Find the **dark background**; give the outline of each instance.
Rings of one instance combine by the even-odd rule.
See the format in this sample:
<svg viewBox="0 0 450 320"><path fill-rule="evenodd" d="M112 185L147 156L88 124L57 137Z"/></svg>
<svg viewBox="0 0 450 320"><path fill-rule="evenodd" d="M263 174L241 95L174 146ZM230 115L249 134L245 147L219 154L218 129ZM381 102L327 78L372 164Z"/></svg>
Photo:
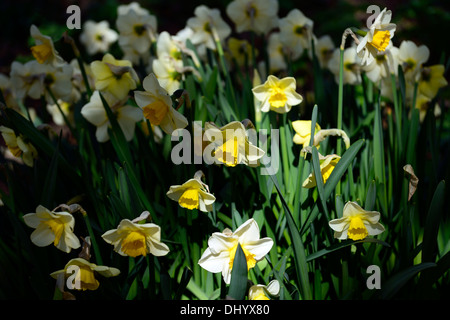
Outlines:
<svg viewBox="0 0 450 320"><path fill-rule="evenodd" d="M412 40L418 44L426 44L430 49L431 54L428 64L441 63L444 53L446 62L450 51L450 44L448 38L450 19L449 1L417 0L411 1L397 0L399 1L375 0L366 1L346 0L286 1L280 0L278 16L283 18L292 8L297 8L314 21L314 33L318 36L329 34L338 46L344 28L352 26L364 27L368 15L365 11L370 4L377 4L382 10L385 6L393 12L393 22L397 24L397 29L393 44L399 47L401 40ZM15 60L27 60L30 56L29 46L34 43L30 41L29 30L31 24L35 24L43 33L51 36L56 41L66 29L66 21L69 16L66 12L67 7L72 4L78 5L81 10L81 23L89 19L96 21L107 20L114 29L117 15L117 6L132 1L106 0L95 1L87 0L74 1L38 0L31 1L25 0L7 1L0 1L1 24L0 31L1 44L0 49L0 72L8 74L11 62ZM194 15L194 9L201 4L220 9L222 16L232 27L234 26L226 15L225 9L230 0L190 0L186 1L154 0L137 0L141 5L157 17L158 25L158 32L167 31L172 35L186 26L186 20ZM78 42L79 30L73 30L69 32Z"/></svg>

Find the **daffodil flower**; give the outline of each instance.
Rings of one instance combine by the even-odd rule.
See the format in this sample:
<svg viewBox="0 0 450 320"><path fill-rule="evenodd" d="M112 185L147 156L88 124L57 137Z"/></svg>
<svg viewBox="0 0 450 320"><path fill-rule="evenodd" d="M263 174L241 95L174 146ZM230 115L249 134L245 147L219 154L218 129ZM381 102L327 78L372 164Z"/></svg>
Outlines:
<svg viewBox="0 0 450 320"><path fill-rule="evenodd" d="M73 258L65 265L64 269L56 271L50 274L50 276L57 280L59 276L63 276L65 280L73 276L73 287L69 289L72 289L85 291L86 290L96 290L99 286L99 282L96 278L96 274L106 277L112 277L116 276L120 274L120 270L116 268L104 266L99 266L93 263L91 263L83 258Z"/></svg>
<svg viewBox="0 0 450 320"><path fill-rule="evenodd" d="M138 80L138 76L132 67L132 63L127 60L116 60L109 52L103 56L102 61L93 61L90 65L95 84L95 89L102 91L106 91L114 95L117 99L121 100L127 97L129 91L136 88Z"/></svg>
<svg viewBox="0 0 450 320"><path fill-rule="evenodd" d="M361 72L361 60L357 53L357 49L353 46L352 46L345 49L343 53L343 84L356 85L362 83ZM337 47L333 52L329 61L328 62L328 69L333 73L336 83L339 83L339 79L340 55L340 51Z"/></svg>
<svg viewBox="0 0 450 320"><path fill-rule="evenodd" d="M367 211L363 209L355 202L348 201L343 208L343 217L329 221L329 226L335 231L334 236L336 238L342 240L349 238L356 241L365 239L368 235L377 235L383 232L386 229L378 222L380 218L380 213L376 211Z"/></svg>
<svg viewBox="0 0 450 320"><path fill-rule="evenodd" d="M288 48L291 54L291 58L295 60L299 58L303 54L304 50L309 49L311 46L312 29L314 24L312 20L308 18L298 9L292 9L286 17L279 19L280 36L280 40L284 47Z"/></svg>
<svg viewBox="0 0 450 320"><path fill-rule="evenodd" d="M285 113L290 111L291 107L300 104L303 100L302 96L296 92L296 82L294 77L287 77L280 79L273 75L269 75L265 83L257 86L252 89L253 94L256 99L262 103L261 108L261 112L267 112L270 110L280 113Z"/></svg>
<svg viewBox="0 0 450 320"><path fill-rule="evenodd" d="M169 250L168 246L161 242L161 230L159 226L153 223L142 223L149 215L149 211L144 211L141 216L133 220L125 219L122 220L116 229L109 230L102 235L102 238L108 243L114 245L114 251L123 256L137 257L138 256L146 256L149 252L155 256L163 256L168 254Z"/></svg>
<svg viewBox="0 0 450 320"><path fill-rule="evenodd" d="M358 45L356 50L358 55L361 59L361 65L366 65L371 63L376 56L377 52L384 51L387 47L391 40L394 35L396 28L396 24L390 23L392 15L392 12L385 7L378 15L373 23L370 27L367 33L360 41Z"/></svg>
<svg viewBox="0 0 450 320"><path fill-rule="evenodd" d="M209 187L200 180L203 175L203 171L197 171L193 178L189 180L181 185L177 185L171 186L168 192L167 191L167 196L171 199L178 202L181 207L191 210L195 209L199 209L200 211L207 212L212 211L212 205L216 199L214 195L209 192Z"/></svg>
<svg viewBox="0 0 450 320"><path fill-rule="evenodd" d="M323 183L325 184L340 159L340 156L336 155L329 155L325 156L325 157L319 154L319 159L321 174L322 175ZM316 177L314 173L315 172L312 172L303 183L302 187L307 188L312 188L316 186Z"/></svg>
<svg viewBox="0 0 450 320"><path fill-rule="evenodd" d="M239 164L244 164L251 167L259 166L259 160L264 156L265 152L256 146L250 141L243 123L238 121L234 121L220 128L219 128L212 123L206 123L205 128L204 139L209 142L204 151L204 158L206 162L210 164L215 163L221 163L231 167L233 167Z"/></svg>
<svg viewBox="0 0 450 320"><path fill-rule="evenodd" d="M98 22L88 20L84 23L80 37L80 41L85 47L89 55L93 55L97 53L105 53L110 47L118 38L118 33L114 30L109 27L109 22L105 20Z"/></svg>
<svg viewBox="0 0 450 320"><path fill-rule="evenodd" d="M245 222L233 232L226 228L222 233L216 232L212 234L208 241L208 247L204 252L198 262L201 267L210 272L215 273L221 272L225 283L229 285L231 278L231 273L238 243L240 245L245 255L248 270L254 267L258 261L262 260L266 254L270 251L273 245L273 240L267 237L260 239L260 234L258 225L254 219L250 219Z"/></svg>
<svg viewBox="0 0 450 320"><path fill-rule="evenodd" d="M292 126L295 132L295 134L293 138L293 142L296 144L303 145L301 146L306 146L310 144L311 136L311 127L312 121L308 120L297 120L292 122ZM316 123L315 128L314 134L321 130L320 124Z"/></svg>
<svg viewBox="0 0 450 320"><path fill-rule="evenodd" d="M69 253L72 249L76 249L80 247L80 241L75 235L73 231L75 224L75 220L72 214L64 211L56 212L51 211L40 205L36 209L36 213L30 213L23 216L24 222L30 227L35 229L31 235L31 241L36 245L40 247L48 246L52 243L60 250L64 252Z"/></svg>
<svg viewBox="0 0 450 320"><path fill-rule="evenodd" d="M277 26L278 18L277 19L278 9L278 0L234 0L227 5L226 12L230 19L234 22L236 30L239 33L246 31L254 31L258 33L266 34L273 28Z"/></svg>
<svg viewBox="0 0 450 320"><path fill-rule="evenodd" d="M165 133L170 134L177 129L185 128L188 124L188 122L186 118L172 107L172 101L170 96L166 90L160 85L154 74L151 74L144 78L143 83L144 91L135 91L135 99L138 106L142 109L144 117L149 120L151 124L159 126Z"/></svg>
<svg viewBox="0 0 450 320"><path fill-rule="evenodd" d="M439 89L446 86L448 83L446 79L444 78L444 74L445 70L444 65L435 65L427 67L423 67L421 71L420 76L418 87L419 92L423 94L428 98L433 99L436 95Z"/></svg>
<svg viewBox="0 0 450 320"><path fill-rule="evenodd" d="M420 76L420 72L422 65L428 61L430 54L430 49L425 45L417 46L413 41L405 40L400 43L398 54L398 62L402 67L406 80L409 80L413 82L418 81Z"/></svg>
<svg viewBox="0 0 450 320"><path fill-rule="evenodd" d="M249 300L270 300L270 296L276 297L279 295L280 289L280 285L278 281L276 280L272 280L267 286L262 284L252 285L249 290L248 297Z"/></svg>
<svg viewBox="0 0 450 320"><path fill-rule="evenodd" d="M62 66L67 63L63 59L55 49L52 39L48 36L43 35L35 25L30 26L30 33L31 37L35 40L35 45L31 47L31 51L36 60L41 64L50 64L56 67Z"/></svg>
<svg viewBox="0 0 450 320"><path fill-rule="evenodd" d="M13 92L17 99L23 100L27 95L33 99L39 99L44 93L45 88L44 83L45 74L47 69L46 66L41 64L35 60L31 60L23 64L17 61L12 62L10 75L11 79L11 84Z"/></svg>
<svg viewBox="0 0 450 320"><path fill-rule="evenodd" d="M16 135L13 129L4 126L0 126L0 131L4 140L6 145L11 153L14 157L21 158L28 167L33 167L34 162L32 161L38 157L38 153L35 147L30 143L26 142L25 138L21 135L17 136Z"/></svg>

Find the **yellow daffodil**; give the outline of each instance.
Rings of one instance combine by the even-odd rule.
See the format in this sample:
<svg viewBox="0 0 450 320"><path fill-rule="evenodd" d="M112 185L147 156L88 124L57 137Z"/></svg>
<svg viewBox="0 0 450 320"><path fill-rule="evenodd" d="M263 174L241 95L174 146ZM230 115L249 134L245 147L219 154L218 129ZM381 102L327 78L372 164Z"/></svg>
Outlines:
<svg viewBox="0 0 450 320"><path fill-rule="evenodd" d="M33 160L37 158L38 154L37 150L31 143L27 142L25 138L21 134L17 137L13 129L4 126L0 126L0 131L4 140L6 145L11 153L14 157L21 158L27 166L32 167L34 163Z"/></svg>
<svg viewBox="0 0 450 320"><path fill-rule="evenodd" d="M188 124L188 122L186 118L172 107L172 101L170 96L166 90L160 85L154 74L149 74L143 81L143 86L145 91L134 91L135 99L138 106L142 109L144 117L149 120L151 124L159 126L165 133L170 134L177 129L185 128Z"/></svg>
<svg viewBox="0 0 450 320"><path fill-rule="evenodd" d="M143 223L150 213L146 211L141 214L141 216L133 220L125 219L122 220L117 228L108 231L103 234L102 237L107 243L114 245L114 251L123 256L137 257L138 256L146 256L149 252L155 256L163 256L168 254L169 250L168 246L161 242L161 231L158 225L151 223Z"/></svg>
<svg viewBox="0 0 450 320"><path fill-rule="evenodd" d="M444 65L435 65L427 67L423 67L421 71L420 76L418 87L419 92L423 94L428 98L433 99L436 95L439 89L447 85L447 81L444 77L445 70Z"/></svg>
<svg viewBox="0 0 450 320"><path fill-rule="evenodd" d="M56 271L50 274L50 276L56 279L60 276L64 277L65 280L70 280L67 278L71 278L72 282L72 287L69 289L82 290L82 291L89 290L96 290L99 286L99 281L95 278L96 274L106 277L112 277L116 276L120 274L120 270L116 268L104 266L99 266L93 263L91 263L83 258L73 258L65 265L64 269Z"/></svg>
<svg viewBox="0 0 450 320"><path fill-rule="evenodd" d="M291 59L297 59L303 54L304 50L311 48L312 30L314 24L312 20L308 18L298 9L294 9L290 11L286 17L279 19L280 37L280 41L285 47L290 49Z"/></svg>
<svg viewBox="0 0 450 320"><path fill-rule="evenodd" d="M370 27L367 33L360 41L356 49L357 53L361 60L361 65L366 65L371 63L376 56L378 52L382 52L386 49L395 33L396 28L396 24L390 23L392 16L392 12L385 7L378 15L375 20Z"/></svg>
<svg viewBox="0 0 450 320"><path fill-rule="evenodd" d="M36 213L30 213L23 216L24 222L30 227L35 229L31 235L31 241L36 245L40 247L48 246L52 243L60 250L64 252L69 253L72 249L76 249L80 247L80 241L75 235L73 231L75 223L75 220L71 213L63 211L59 212L53 212L40 205L36 209Z"/></svg>
<svg viewBox="0 0 450 320"><path fill-rule="evenodd" d="M319 160L321 173L323 181L324 185L325 184L335 167L339 161L340 160L340 156L334 155L328 155L324 157L319 154ZM303 187L306 188L312 188L316 186L316 178L314 172L312 172L303 183Z"/></svg>
<svg viewBox="0 0 450 320"><path fill-rule="evenodd" d="M329 225L335 232L334 237L341 240L349 238L356 241L364 239L370 235L377 235L381 233L386 229L378 222L380 218L380 213L376 211L367 211L363 209L355 202L348 201L343 208L343 217L329 221Z"/></svg>
<svg viewBox="0 0 450 320"><path fill-rule="evenodd" d="M266 34L273 28L277 26L278 18L277 19L278 9L278 0L234 0L229 3L226 9L226 12L229 18L234 22L236 30L239 33L246 31L254 31L258 33Z"/></svg>
<svg viewBox="0 0 450 320"><path fill-rule="evenodd" d="M181 185L177 185L171 186L168 192L167 191L167 196L171 199L178 202L180 206L190 210L197 209L201 211L206 212L212 211L212 205L216 199L214 195L210 193L207 185L201 181L203 175L203 171L198 171L194 176L194 178L190 179L186 182Z"/></svg>
<svg viewBox="0 0 450 320"><path fill-rule="evenodd" d="M80 41L85 47L89 55L93 55L97 53L105 53L110 47L118 38L118 33L114 30L109 27L109 22L105 20L97 22L91 20L87 20L83 25L82 32L80 36Z"/></svg>
<svg viewBox="0 0 450 320"><path fill-rule="evenodd" d="M110 54L108 53L103 56L102 61L93 61L90 65L95 84L96 89L102 91L106 91L117 97L117 99L121 100L127 97L129 91L136 88L138 80L137 74L132 67L132 63L127 60L117 60Z"/></svg>
<svg viewBox="0 0 450 320"><path fill-rule="evenodd" d="M259 166L259 160L264 156L265 152L253 144L249 137L246 129L243 123L238 121L234 121L220 128L219 128L212 123L206 123L205 126L204 139L209 142L204 151L204 158L206 162L210 164L215 163L220 163L228 166L233 167L239 164L244 164L251 167Z"/></svg>
<svg viewBox="0 0 450 320"><path fill-rule="evenodd" d="M237 67L241 67L245 66L246 61L249 65L253 59L253 52L250 44L247 40L243 40L232 37L230 37L227 42L227 47L226 56L230 62L237 64ZM255 50L255 55L258 55L258 50Z"/></svg>
<svg viewBox="0 0 450 320"><path fill-rule="evenodd" d="M233 232L227 228L222 232L214 232L208 241L208 247L204 252L198 262L201 267L210 272L215 273L221 272L225 283L229 285L231 278L231 273L238 243L240 245L245 255L248 270L254 267L258 261L262 260L266 254L270 251L273 245L273 240L267 237L260 239L260 233L258 225L254 219L250 219L245 222Z"/></svg>
<svg viewBox="0 0 450 320"><path fill-rule="evenodd" d="M136 123L143 119L141 110L134 106L124 105L125 102L117 99L106 91L103 95L108 105L115 116L118 123L127 141L130 141L133 137ZM96 132L96 137L99 142L105 142L109 140L108 128L110 128L111 124L102 101L100 97L100 93L96 90L92 95L89 102L81 108L81 113L84 118L97 127Z"/></svg>
<svg viewBox="0 0 450 320"><path fill-rule="evenodd" d="M52 39L48 36L43 35L35 25L30 26L30 33L35 42L35 45L31 47L31 51L36 60L41 64L50 64L56 67L60 67L66 63L55 49Z"/></svg>
<svg viewBox="0 0 450 320"><path fill-rule="evenodd" d="M300 145L304 146L308 146L310 144L311 136L311 129L312 121L308 120L297 120L292 122L292 126L295 132L295 134L293 138L293 142ZM321 130L320 126L317 122L315 126L315 130L314 134Z"/></svg>
<svg viewBox="0 0 450 320"><path fill-rule="evenodd" d="M249 290L248 297L249 300L270 300L269 296L277 297L279 295L280 289L280 285L278 281L276 280L272 280L267 286L259 284L255 285L252 285Z"/></svg>
<svg viewBox="0 0 450 320"><path fill-rule="evenodd" d="M257 86L252 89L253 94L256 99L262 103L261 108L261 112L267 112L270 110L280 113L285 113L290 111L291 107L300 104L303 100L302 96L296 92L296 80L292 77L287 77L280 79L273 75L269 75L265 83Z"/></svg>

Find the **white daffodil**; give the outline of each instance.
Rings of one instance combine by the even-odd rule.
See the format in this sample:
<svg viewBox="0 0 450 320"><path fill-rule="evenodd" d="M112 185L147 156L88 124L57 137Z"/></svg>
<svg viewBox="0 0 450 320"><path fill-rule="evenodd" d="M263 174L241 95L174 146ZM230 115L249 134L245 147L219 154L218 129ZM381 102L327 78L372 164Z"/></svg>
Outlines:
<svg viewBox="0 0 450 320"><path fill-rule="evenodd" d="M36 213L30 213L23 216L24 222L30 227L35 229L31 235L31 241L36 245L40 247L48 246L52 243L60 250L64 252L69 253L72 249L76 249L80 247L80 242L73 231L75 224L75 220L72 214L68 212L53 212L40 205L36 209Z"/></svg>
<svg viewBox="0 0 450 320"><path fill-rule="evenodd" d="M229 3L226 9L226 12L230 19L234 22L236 30L239 33L246 31L253 31L257 33L265 34L278 25L278 0L234 0Z"/></svg>
<svg viewBox="0 0 450 320"><path fill-rule="evenodd" d="M292 107L299 104L303 101L303 97L296 92L296 80L292 77L287 77L280 79L273 75L269 75L265 83L257 86L252 89L253 94L256 99L261 102L261 112L267 112L270 110L280 113L284 113L289 112Z"/></svg>
<svg viewBox="0 0 450 320"><path fill-rule="evenodd" d="M269 64L270 68L268 71L271 73L287 69L286 58L285 60L286 51L283 45L280 40L280 36L279 32L273 32L269 35L268 44L268 48Z"/></svg>
<svg viewBox="0 0 450 320"><path fill-rule="evenodd" d="M117 41L118 37L118 33L114 30L110 28L108 21L104 20L105 21L96 22L91 20L87 20L84 24L82 30L83 30L80 36L80 41L85 47L89 55L93 55L97 53L105 53L110 47L113 43Z"/></svg>
<svg viewBox="0 0 450 320"><path fill-rule="evenodd" d="M52 117L52 121L57 125L62 126L66 124L64 118L59 109L58 106L60 107L65 117L73 124L74 119L73 116L73 106L72 104L59 99L60 100L57 100L58 105L55 103L47 103L46 108L46 109L51 116Z"/></svg>
<svg viewBox="0 0 450 320"><path fill-rule="evenodd" d="M210 272L215 273L221 272L225 283L229 285L231 278L231 274L238 244L241 246L245 256L248 270L254 267L258 261L262 260L266 254L270 251L273 245L273 240L267 237L260 239L260 233L258 225L254 219L250 219L245 222L233 232L227 228L222 232L216 232L212 234L208 241L208 247L204 252L198 262L201 267Z"/></svg>
<svg viewBox="0 0 450 320"><path fill-rule="evenodd" d="M201 181L203 175L203 171L198 171L194 176L194 178L190 179L186 182L181 185L177 185L171 186L168 192L167 191L167 196L171 199L178 202L180 206L190 210L197 209L201 211L206 212L212 211L212 205L216 199L214 195L210 193L207 185Z"/></svg>
<svg viewBox="0 0 450 320"><path fill-rule="evenodd" d="M51 278L58 279L59 276L61 276L67 281L69 277L73 277L73 287L69 289L82 290L97 290L99 286L99 282L94 275L99 274L105 277L112 277L116 276L120 274L120 270L116 268L104 266L99 266L93 263L91 263L83 258L73 258L65 265L64 269L56 271L50 274Z"/></svg>
<svg viewBox="0 0 450 320"><path fill-rule="evenodd" d="M398 55L399 49L396 47L394 47L391 42L386 49L386 50L382 52L378 52L372 62L362 67L361 71L363 71L366 75L372 82L377 83L384 78L388 78L392 74L396 75L398 71Z"/></svg>
<svg viewBox="0 0 450 320"><path fill-rule="evenodd" d="M249 300L270 300L269 296L277 297L279 295L280 289L280 285L278 281L276 280L272 280L267 286L262 284L252 285L249 290L248 297Z"/></svg>
<svg viewBox="0 0 450 320"><path fill-rule="evenodd" d="M219 9L211 9L205 5L197 6L194 11L195 16L188 19L186 24L193 32L191 40L194 45L203 45L212 50L216 50L216 41L222 42L231 34L231 29L228 25L222 18Z"/></svg>
<svg viewBox="0 0 450 320"><path fill-rule="evenodd" d="M39 63L35 60L31 60L23 64L17 61L12 62L11 67L10 75L11 87L17 99L21 100L28 96L34 99L39 99L44 93L44 79L47 69L45 65Z"/></svg>
<svg viewBox="0 0 450 320"><path fill-rule="evenodd" d="M370 235L377 235L383 232L386 229L378 222L380 218L380 213L376 211L367 211L363 209L355 202L348 201L343 208L343 217L329 221L329 225L335 232L334 237L341 240L349 238L353 240L361 240Z"/></svg>
<svg viewBox="0 0 450 320"><path fill-rule="evenodd" d="M425 45L417 46L413 41L405 40L401 42L398 53L398 63L402 66L406 79L414 82L417 81L420 76L420 72L422 65L428 61L430 54L429 48Z"/></svg>
<svg viewBox="0 0 450 320"><path fill-rule="evenodd" d="M111 110L115 115L118 123L127 141L130 141L133 137L136 123L142 120L142 112L134 106L124 105L124 101L117 100L114 96L105 93L103 96ZM108 130L111 126L109 119L102 101L100 95L99 91L94 91L88 103L82 107L81 112L84 118L97 127L96 132L96 137L99 142L105 142L109 140L109 135Z"/></svg>
<svg viewBox="0 0 450 320"><path fill-rule="evenodd" d="M48 36L43 35L35 25L31 25L30 30L30 36L35 40L35 45L31 47L31 51L33 55L38 62L42 64L50 64L55 67L59 67L67 63L64 60L54 48L53 40Z"/></svg>
<svg viewBox="0 0 450 320"><path fill-rule="evenodd" d="M3 138L8 149L14 157L22 159L27 166L33 167L34 162L32 161L38 157L38 153L34 146L30 143L25 141L27 140L21 135L16 136L15 132L10 128L4 126L0 126L0 131Z"/></svg>
<svg viewBox="0 0 450 320"><path fill-rule="evenodd" d="M137 105L142 109L144 117L149 120L152 125L160 126L163 131L168 134L172 134L173 130L184 128L188 125L187 119L180 113L173 108L171 98L167 91L160 85L154 74L151 74L143 79L143 87L145 91L136 91L134 92Z"/></svg>
<svg viewBox="0 0 450 320"><path fill-rule="evenodd" d="M220 128L209 122L205 124L204 140L208 141L210 143L205 147L203 156L206 162L210 164L214 163L223 164L227 166L233 167L239 164L244 164L251 167L259 166L261 158L264 156L265 152L252 143L255 137L250 135L250 134L242 122L234 121Z"/></svg>
<svg viewBox="0 0 450 320"><path fill-rule="evenodd" d="M297 59L303 54L304 50L311 48L312 30L314 25L313 21L305 16L299 9L294 9L290 11L286 17L279 19L280 36L280 40L284 47L289 48L290 53L293 60Z"/></svg>
<svg viewBox="0 0 450 320"><path fill-rule="evenodd" d="M155 256L163 256L168 254L170 250L167 245L161 242L161 228L157 225L153 223L142 223L149 215L149 211L144 211L141 216L131 221L128 219L123 219L116 229L109 230L102 235L102 238L108 243L113 245L116 252L123 256L137 257L138 256L145 256L149 253Z"/></svg>
<svg viewBox="0 0 450 320"><path fill-rule="evenodd" d="M327 68L328 68L328 63L331 58L333 53L335 49L335 47L334 43L332 39L329 35L325 35L317 39L315 36L313 36L314 40L314 46L315 54L322 69ZM312 59L312 51L311 49L307 51L309 55Z"/></svg>
<svg viewBox="0 0 450 320"><path fill-rule="evenodd" d="M179 46L177 41L175 41L171 35L166 31L162 31L158 36L156 48L157 48L157 57L162 57L167 55L168 56L175 60L182 60L182 53Z"/></svg>
<svg viewBox="0 0 450 320"><path fill-rule="evenodd" d="M122 4L117 7L117 11L118 15L125 15L131 10L132 10L139 15L147 15L151 13L146 9L142 7L141 6L138 2L132 1L134 2L132 2L128 4Z"/></svg>
<svg viewBox="0 0 450 320"><path fill-rule="evenodd" d="M45 66L45 72L44 79L43 83L45 88L45 96L47 103L55 103L55 102L49 93L51 92L56 100L60 99L69 102L73 101L73 97L72 95L74 87L72 82L73 70L72 66L70 64L66 64L60 68L56 68L50 65Z"/></svg>
<svg viewBox="0 0 450 320"><path fill-rule="evenodd" d="M182 60L176 60L167 55L164 55L152 61L152 70L154 74L158 80L160 85L170 94L172 94L181 87L181 82L184 76L182 72L183 68L183 64Z"/></svg>
<svg viewBox="0 0 450 320"><path fill-rule="evenodd" d="M376 56L378 52L382 52L386 49L395 33L396 28L396 24L390 23L392 16L392 12L385 7L378 15L373 23L370 27L367 33L360 41L357 47L357 53L361 60L361 65L363 66L371 63Z"/></svg>
<svg viewBox="0 0 450 320"><path fill-rule="evenodd" d="M356 48L352 46L345 49L343 59L343 84L355 85L360 84L362 80L361 77L361 61L357 54ZM339 83L340 49L336 48L333 53L328 63L328 68L334 75L336 83Z"/></svg>

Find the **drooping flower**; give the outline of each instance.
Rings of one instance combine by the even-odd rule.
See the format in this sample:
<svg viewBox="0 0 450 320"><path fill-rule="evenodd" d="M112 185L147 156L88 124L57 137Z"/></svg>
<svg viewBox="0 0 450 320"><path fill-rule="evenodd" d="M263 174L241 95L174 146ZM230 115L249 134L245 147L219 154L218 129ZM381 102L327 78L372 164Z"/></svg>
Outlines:
<svg viewBox="0 0 450 320"><path fill-rule="evenodd" d="M26 165L33 168L34 161L38 157L38 153L35 147L29 142L27 142L23 135L16 136L16 135L13 129L4 126L0 126L0 131L2 136L5 141L5 143L11 153L14 157L21 158Z"/></svg>
<svg viewBox="0 0 450 320"><path fill-rule="evenodd" d="M142 113L140 109L133 106L123 104L127 101L119 100L107 92L106 91L103 95L108 105L115 116L118 123L127 141L130 141L133 137L136 123L142 120ZM105 142L109 140L108 128L110 128L111 124L100 96L100 92L96 90L92 95L89 102L81 108L81 113L84 118L97 127L96 132L96 137L99 142Z"/></svg>
<svg viewBox="0 0 450 320"><path fill-rule="evenodd" d="M357 54L356 48L352 46L345 49L343 55L343 84L356 85L362 83L361 74L361 61ZM333 53L328 63L328 68L334 75L336 83L339 83L340 49L336 48Z"/></svg>
<svg viewBox="0 0 450 320"><path fill-rule="evenodd" d="M145 256L149 253L155 256L163 256L168 254L169 250L168 246L161 242L161 227L153 223L142 223L149 215L149 211L144 211L141 216L133 220L125 219L122 220L117 228L108 231L103 234L102 237L107 243L114 245L114 251L123 256L137 257L138 256Z"/></svg>
<svg viewBox="0 0 450 320"><path fill-rule="evenodd" d="M293 142L296 144L303 145L301 146L306 146L310 144L311 136L311 129L312 121L310 120L297 120L292 122L292 126L295 132L295 134L293 138ZM314 134L315 134L321 129L320 125L316 122Z"/></svg>
<svg viewBox="0 0 450 320"><path fill-rule="evenodd" d="M299 58L303 54L304 50L311 48L312 30L314 24L312 20L308 18L298 9L292 9L286 17L279 19L280 37L280 41L285 47L290 49L291 57L294 60Z"/></svg>
<svg viewBox="0 0 450 320"><path fill-rule="evenodd" d="M65 280L70 280L67 278L71 277L73 282L70 289L81 290L83 291L88 290L96 290L99 286L99 282L96 278L96 274L106 277L112 277L116 276L120 274L120 270L116 268L104 266L99 266L95 264L90 262L83 258L73 258L65 265L64 269L56 271L49 275L57 280L59 276L63 276Z"/></svg>
<svg viewBox="0 0 450 320"><path fill-rule="evenodd" d="M392 15L392 12L385 7L379 14L376 18L373 23L370 27L367 33L360 41L356 49L357 53L361 60L361 65L363 66L371 63L379 51L380 52L385 51L391 40L394 35L396 28L396 24L390 23Z"/></svg>
<svg viewBox="0 0 450 320"><path fill-rule="evenodd" d="M84 24L82 30L83 30L80 36L80 41L85 47L89 55L93 55L97 53L105 53L110 47L113 43L117 41L118 37L118 33L114 30L110 28L108 21L104 20L105 21L96 22L91 20L87 20Z"/></svg>
<svg viewBox="0 0 450 320"><path fill-rule="evenodd" d="M94 80L96 89L102 91L106 91L114 95L117 99L121 100L127 97L129 91L135 89L139 80L136 73L132 67L132 63L127 60L117 60L110 54L108 53L103 56L102 61L93 61L90 65Z"/></svg>
<svg viewBox="0 0 450 320"><path fill-rule="evenodd" d="M31 47L31 51L36 60L41 64L50 64L55 67L59 67L67 63L64 60L54 48L53 40L49 36L43 35L35 25L31 25L30 30L30 36L35 40L35 45Z"/></svg>
<svg viewBox="0 0 450 320"><path fill-rule="evenodd" d="M279 295L280 289L280 285L278 281L276 280L271 280L267 286L262 284L252 285L249 290L248 297L249 300L270 300L270 296L276 297Z"/></svg>
<svg viewBox="0 0 450 320"><path fill-rule="evenodd" d="M206 123L205 125L204 140L209 142L204 151L204 158L206 162L210 164L214 163L223 164L227 166L233 167L239 164L244 164L251 167L259 166L259 160L264 156L265 152L254 144L253 144L255 136L252 135L253 131L247 131L243 123L238 121L233 121L224 126L219 128L212 123Z"/></svg>
<svg viewBox="0 0 450 320"><path fill-rule="evenodd" d="M48 246L52 243L60 250L64 252L69 253L72 249L76 249L80 247L80 242L73 231L75 224L75 220L72 214L64 211L58 212L51 211L41 205L36 208L36 213L30 213L23 216L24 222L30 227L35 229L31 235L31 241L36 245L40 247Z"/></svg>
<svg viewBox="0 0 450 320"><path fill-rule="evenodd" d="M349 238L356 241L364 239L370 235L377 235L383 232L386 229L378 222L380 218L380 213L376 211L367 211L363 209L355 202L348 201L343 208L343 217L329 221L329 225L335 232L334 237L341 240Z"/></svg>
<svg viewBox="0 0 450 320"><path fill-rule="evenodd" d="M223 232L216 232L212 234L208 241L208 247L204 252L198 262L201 267L210 272L215 273L221 272L225 283L229 285L231 278L231 274L238 244L240 245L245 255L248 270L254 267L258 261L262 260L266 254L270 251L273 245L273 240L267 237L260 239L260 231L257 223L254 219L250 219L245 222L233 232L226 228Z"/></svg>
<svg viewBox="0 0 450 320"><path fill-rule="evenodd" d="M319 159L321 174L322 175L323 183L325 184L340 159L340 156L336 155L332 155L322 156L319 153ZM312 188L316 186L316 177L314 173L315 172L312 172L303 183L302 187L307 188Z"/></svg>
<svg viewBox="0 0 450 320"><path fill-rule="evenodd" d="M278 20L277 16L278 12L278 0L234 0L229 3L226 9L226 12L230 19L234 22L236 30L239 33L246 31L253 31L257 33L265 34L277 26Z"/></svg>
<svg viewBox="0 0 450 320"><path fill-rule="evenodd" d="M198 171L194 176L194 178L190 179L186 182L181 185L177 185L171 186L168 192L167 191L167 196L171 199L178 202L180 206L190 210L197 209L201 211L206 212L212 211L212 205L216 199L214 195L209 192L209 187L204 183L201 180L203 173L202 171Z"/></svg>
<svg viewBox="0 0 450 320"><path fill-rule="evenodd" d="M290 111L291 107L299 104L303 101L303 97L296 92L296 80L292 77L287 77L280 79L273 75L269 75L266 82L253 88L252 90L254 97L262 103L261 108L261 112L267 112L270 110L280 113L285 113Z"/></svg>
<svg viewBox="0 0 450 320"><path fill-rule="evenodd" d="M188 125L187 119L180 113L173 108L171 98L167 91L160 85L154 74L149 74L143 81L143 86L145 91L135 91L135 99L138 106L142 109L144 117L149 120L151 124L160 126L162 130L168 134L172 134L173 131L177 129L184 128Z"/></svg>

